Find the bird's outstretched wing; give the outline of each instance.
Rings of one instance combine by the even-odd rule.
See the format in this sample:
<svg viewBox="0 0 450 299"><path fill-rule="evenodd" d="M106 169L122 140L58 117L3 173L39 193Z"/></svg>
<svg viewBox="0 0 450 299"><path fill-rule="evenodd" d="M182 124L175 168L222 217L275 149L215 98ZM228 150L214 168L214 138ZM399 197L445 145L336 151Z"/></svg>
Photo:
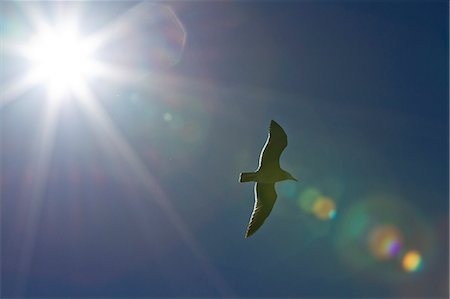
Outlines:
<svg viewBox="0 0 450 299"><path fill-rule="evenodd" d="M287 135L279 124L272 120L270 126L267 140L261 152L259 162L259 168L279 168L279 161L282 151L286 148L287 144Z"/></svg>
<svg viewBox="0 0 450 299"><path fill-rule="evenodd" d="M271 212L277 197L274 183L255 183L255 202L254 207L247 230L245 236L246 238L250 236L258 230L262 225Z"/></svg>

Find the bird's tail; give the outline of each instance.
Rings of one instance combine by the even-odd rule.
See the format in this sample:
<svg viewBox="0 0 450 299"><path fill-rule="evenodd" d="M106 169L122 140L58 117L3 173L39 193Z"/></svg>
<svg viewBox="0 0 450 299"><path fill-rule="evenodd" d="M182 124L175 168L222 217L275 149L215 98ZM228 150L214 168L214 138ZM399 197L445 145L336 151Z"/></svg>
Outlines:
<svg viewBox="0 0 450 299"><path fill-rule="evenodd" d="M256 179L257 174L254 172L244 172L242 173L241 173L239 178L239 182L246 182L255 181Z"/></svg>

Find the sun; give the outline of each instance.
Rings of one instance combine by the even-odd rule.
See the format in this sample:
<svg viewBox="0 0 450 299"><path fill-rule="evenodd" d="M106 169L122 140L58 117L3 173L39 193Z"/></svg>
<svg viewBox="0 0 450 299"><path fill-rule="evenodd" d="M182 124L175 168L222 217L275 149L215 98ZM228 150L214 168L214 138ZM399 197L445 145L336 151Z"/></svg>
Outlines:
<svg viewBox="0 0 450 299"><path fill-rule="evenodd" d="M49 94L54 97L61 98L66 94L73 91L81 84L85 83L95 72L95 66L94 49L90 44L87 39L82 37L76 29L59 25L58 29L49 27L42 31L35 34L27 45L25 55L28 59L30 63L29 75L33 78L36 83L40 83L45 85Z"/></svg>

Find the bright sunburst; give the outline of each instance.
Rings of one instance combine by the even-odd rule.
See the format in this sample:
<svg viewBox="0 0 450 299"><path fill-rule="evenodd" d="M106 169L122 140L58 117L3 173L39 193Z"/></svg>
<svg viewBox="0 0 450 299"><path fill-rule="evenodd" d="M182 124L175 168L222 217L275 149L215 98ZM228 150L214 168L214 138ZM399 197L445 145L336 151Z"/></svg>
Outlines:
<svg viewBox="0 0 450 299"><path fill-rule="evenodd" d="M56 15L52 18L33 4L28 3L23 5L27 26L24 35L13 35L4 43L0 43L0 53L4 51L13 58L11 65L20 60L18 72L13 72L13 79L2 83L0 97L0 113L8 109L9 105L23 98L28 91L38 86L45 86L48 94L42 98L45 108L33 145L36 150L30 156L30 170L36 177L30 188L30 207L27 211L27 219L18 268L22 275L17 283L17 290L26 289L27 279L30 272L35 241L47 184L52 159L55 149L55 138L57 130L62 130L58 125L58 119L65 99L75 99L76 106L89 118L90 128L98 134L98 141L104 149L117 150L139 182L166 214L208 275L220 280L220 276L210 265L201 248L148 168L117 128L114 122L99 103L95 90L99 84L103 87L111 84L112 89L138 81L142 73L148 74L151 67L161 61L167 65L173 65L178 61L185 43L185 31L173 11L168 7L144 2L131 5L115 19L96 30L90 30L79 14L78 4L45 3L43 7L55 8ZM35 93L32 100L41 100L40 93ZM76 143L83 143L82 139L76 140L66 139ZM23 72L23 61L27 69ZM81 34L84 30L89 34Z"/></svg>
<svg viewBox="0 0 450 299"><path fill-rule="evenodd" d="M31 40L24 55L30 60L30 75L38 83L43 83L47 88L50 95L59 96L72 90L81 84L87 79L89 74L95 73L95 65L93 57L93 48L89 46L88 42L80 36L76 29L62 26L62 29L48 28L42 32L38 32Z"/></svg>

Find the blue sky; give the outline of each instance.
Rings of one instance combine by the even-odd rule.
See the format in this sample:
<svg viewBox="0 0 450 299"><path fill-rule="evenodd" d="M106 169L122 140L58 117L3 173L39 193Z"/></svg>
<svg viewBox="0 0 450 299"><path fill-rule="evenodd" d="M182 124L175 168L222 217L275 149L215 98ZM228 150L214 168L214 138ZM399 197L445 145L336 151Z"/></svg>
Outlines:
<svg viewBox="0 0 450 299"><path fill-rule="evenodd" d="M397 297L448 298L448 133L448 5L447 1L287 2L185 2L168 2L133 18L122 17L137 3L129 2L77 2L73 4L1 2L2 79L0 90L4 90L0 110L1 148L1 225L2 297L286 297L302 298ZM78 11L80 31L87 35L107 29L118 19L124 28L133 28L98 52L101 59L125 68L109 76L88 79L90 94L75 92L55 106L43 84L30 85L16 93L11 87L23 77L28 63L8 46L27 39L34 30L29 13L41 15L51 25ZM289 142L280 164L300 181L277 183L278 200L268 220L252 238L243 238L253 205L253 185L238 183L239 172L255 170L271 118L285 129ZM325 199L334 203L335 216L322 219L314 206ZM418 252L420 261L405 267L406 258Z"/></svg>

